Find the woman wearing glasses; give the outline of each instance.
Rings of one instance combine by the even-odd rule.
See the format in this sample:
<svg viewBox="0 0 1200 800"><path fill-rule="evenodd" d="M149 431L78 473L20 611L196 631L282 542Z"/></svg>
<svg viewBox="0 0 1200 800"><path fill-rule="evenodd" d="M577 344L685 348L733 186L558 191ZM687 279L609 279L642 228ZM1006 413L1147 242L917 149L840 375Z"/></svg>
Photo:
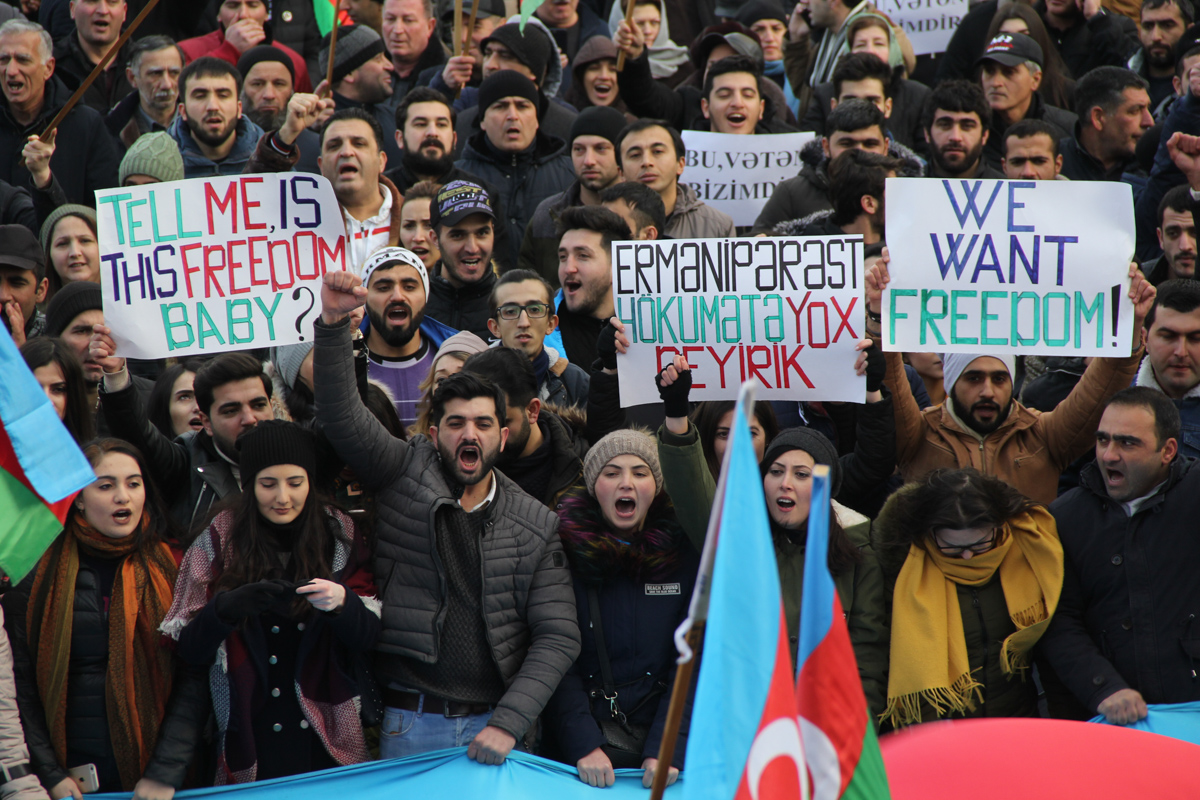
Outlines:
<svg viewBox="0 0 1200 800"><path fill-rule="evenodd" d="M885 504L872 533L891 601L891 645L885 723L897 727L949 717L1037 716L1037 691L1029 672L1033 648L1047 628L1059 600L1063 577L1063 552L1052 515L1001 480L970 470L935 470L921 481L904 487Z"/></svg>

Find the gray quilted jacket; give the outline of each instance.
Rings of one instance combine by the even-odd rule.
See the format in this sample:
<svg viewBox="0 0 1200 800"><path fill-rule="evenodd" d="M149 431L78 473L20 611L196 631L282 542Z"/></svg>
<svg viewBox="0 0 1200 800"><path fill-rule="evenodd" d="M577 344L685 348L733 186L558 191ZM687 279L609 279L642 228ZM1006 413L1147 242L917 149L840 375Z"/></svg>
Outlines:
<svg viewBox="0 0 1200 800"><path fill-rule="evenodd" d="M423 437L408 443L392 437L364 406L357 391L351 348L349 320L330 327L317 321L314 366L316 418L337 453L377 496L376 546L373 567L382 602L382 632L377 649L382 653L434 664L438 661L441 628L446 614L446 582L436 548L434 522L438 507L457 502L435 447ZM571 576L557 532L557 517L546 507L523 492L496 470L498 484L494 502L487 508L483 549L483 603L491 650L507 688L489 723L520 739L539 714L579 652L580 642Z"/></svg>

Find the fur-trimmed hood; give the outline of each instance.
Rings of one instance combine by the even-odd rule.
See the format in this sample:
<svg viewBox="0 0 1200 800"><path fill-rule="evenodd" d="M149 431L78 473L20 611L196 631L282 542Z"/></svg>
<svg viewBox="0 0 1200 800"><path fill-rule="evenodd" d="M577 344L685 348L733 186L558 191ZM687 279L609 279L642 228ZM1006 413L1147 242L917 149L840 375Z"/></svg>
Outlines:
<svg viewBox="0 0 1200 800"><path fill-rule="evenodd" d="M581 486L563 496L557 507L560 522L558 531L575 577L585 583L598 584L615 577L622 576L640 580L661 580L671 575L680 563L682 548L689 546L670 500L664 490L653 501L642 529L626 539L613 532L604 518L598 501Z"/></svg>
<svg viewBox="0 0 1200 800"><path fill-rule="evenodd" d="M923 528L915 526L905 519L904 506L909 495L919 487L919 483L911 483L902 487L889 497L874 522L871 532L871 541L886 581L890 586L894 581L907 557L911 545L919 540L924 534Z"/></svg>
<svg viewBox="0 0 1200 800"><path fill-rule="evenodd" d="M801 159L807 167L811 167L819 179L819 184L821 188L828 190L828 180L827 171L830 159L825 155L821 145L821 136L803 145L801 152ZM926 173L926 163L911 149L889 137L889 144L888 155L901 160L903 164L901 177L923 177Z"/></svg>

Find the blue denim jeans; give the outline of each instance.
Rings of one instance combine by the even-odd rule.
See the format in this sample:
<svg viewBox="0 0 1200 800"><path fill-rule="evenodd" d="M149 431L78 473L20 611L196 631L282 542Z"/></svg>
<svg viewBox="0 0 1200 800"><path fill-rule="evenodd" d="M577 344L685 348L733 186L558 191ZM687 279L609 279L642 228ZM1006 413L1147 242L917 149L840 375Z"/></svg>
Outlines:
<svg viewBox="0 0 1200 800"><path fill-rule="evenodd" d="M423 700L421 709L416 712L385 706L381 728L380 745L380 757L384 759L399 758L449 748L467 746L488 724L490 713L451 718L445 717L440 709L425 711Z"/></svg>

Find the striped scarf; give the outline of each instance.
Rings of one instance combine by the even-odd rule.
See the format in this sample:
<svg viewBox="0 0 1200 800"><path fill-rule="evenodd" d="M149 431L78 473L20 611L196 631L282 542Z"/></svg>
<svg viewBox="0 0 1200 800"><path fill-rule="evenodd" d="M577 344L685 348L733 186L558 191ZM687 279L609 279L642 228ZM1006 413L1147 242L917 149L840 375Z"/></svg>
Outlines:
<svg viewBox="0 0 1200 800"><path fill-rule="evenodd" d="M66 718L76 582L80 564L80 552L97 557L121 559L112 589L109 617L106 698L110 738L124 790L130 791L141 777L157 743L159 728L172 685L171 651L162 646L158 628L171 604L177 568L168 546L160 541L143 548L144 537L150 536L148 513L144 513L138 531L122 539L111 539L93 529L80 514L73 514L62 534L39 561L32 586L27 615L29 649L36 663L38 689L59 765L67 766Z"/></svg>

